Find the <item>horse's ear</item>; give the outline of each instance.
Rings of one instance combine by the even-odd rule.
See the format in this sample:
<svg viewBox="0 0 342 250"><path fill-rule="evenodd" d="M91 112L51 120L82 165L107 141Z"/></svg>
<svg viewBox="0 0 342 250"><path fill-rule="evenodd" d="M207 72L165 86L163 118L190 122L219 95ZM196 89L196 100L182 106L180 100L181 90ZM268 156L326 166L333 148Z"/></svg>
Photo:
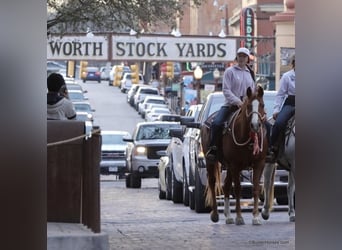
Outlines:
<svg viewBox="0 0 342 250"><path fill-rule="evenodd" d="M247 97L250 98L252 96L252 92L251 87L248 87L247 90Z"/></svg>
<svg viewBox="0 0 342 250"><path fill-rule="evenodd" d="M258 85L257 88L257 94L259 97L263 97L264 93L264 90L262 86Z"/></svg>

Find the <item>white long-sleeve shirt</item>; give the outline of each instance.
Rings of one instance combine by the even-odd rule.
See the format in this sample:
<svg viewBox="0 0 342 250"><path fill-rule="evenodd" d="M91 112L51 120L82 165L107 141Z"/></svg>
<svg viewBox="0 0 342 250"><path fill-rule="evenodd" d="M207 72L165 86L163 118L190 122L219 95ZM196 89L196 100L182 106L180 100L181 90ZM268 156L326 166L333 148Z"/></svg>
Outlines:
<svg viewBox="0 0 342 250"><path fill-rule="evenodd" d="M276 95L276 99L275 100L273 114L279 113L285 100L287 96L292 95L296 96L295 95L295 70L293 69L283 74L282 78L280 80L280 87Z"/></svg>
<svg viewBox="0 0 342 250"><path fill-rule="evenodd" d="M241 97L246 97L247 88L250 87L252 88L252 91L255 91L256 86L247 67L244 69L240 68L238 65L234 65L226 69L224 73L223 80L222 90L225 97L225 106L239 105L242 104Z"/></svg>

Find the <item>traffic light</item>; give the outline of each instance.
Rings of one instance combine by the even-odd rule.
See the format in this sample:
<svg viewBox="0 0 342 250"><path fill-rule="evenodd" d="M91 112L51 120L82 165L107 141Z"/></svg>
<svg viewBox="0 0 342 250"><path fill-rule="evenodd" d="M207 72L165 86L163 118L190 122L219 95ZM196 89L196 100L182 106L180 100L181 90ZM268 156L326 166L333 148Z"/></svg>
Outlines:
<svg viewBox="0 0 342 250"><path fill-rule="evenodd" d="M169 78L173 78L174 76L174 66L173 62L167 62L166 65L166 76Z"/></svg>
<svg viewBox="0 0 342 250"><path fill-rule="evenodd" d="M67 61L67 69L66 76L68 77L75 78L75 61Z"/></svg>
<svg viewBox="0 0 342 250"><path fill-rule="evenodd" d="M138 84L139 82L139 68L138 64L134 64L130 66L131 70L131 80L133 84Z"/></svg>
<svg viewBox="0 0 342 250"><path fill-rule="evenodd" d="M115 68L114 84L114 86L120 86L120 82L122 77L123 66L119 66Z"/></svg>
<svg viewBox="0 0 342 250"><path fill-rule="evenodd" d="M86 77L87 71L88 62L86 61L81 61L80 64L80 68L79 75L80 73L80 78L83 79Z"/></svg>

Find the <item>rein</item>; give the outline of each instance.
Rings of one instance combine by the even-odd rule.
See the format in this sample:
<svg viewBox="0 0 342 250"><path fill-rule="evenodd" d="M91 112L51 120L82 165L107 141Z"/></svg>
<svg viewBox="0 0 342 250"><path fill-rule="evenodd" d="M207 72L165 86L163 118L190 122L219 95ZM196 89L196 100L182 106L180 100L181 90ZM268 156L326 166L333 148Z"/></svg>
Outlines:
<svg viewBox="0 0 342 250"><path fill-rule="evenodd" d="M264 138L263 129L260 129L260 138L261 136L260 147L258 141L258 133L252 133L251 134L246 141L241 143L237 141L234 128L235 128L235 123L239 114L241 113L241 108L239 108L238 112L236 112L232 122L232 136L234 143L238 146L244 146L248 144L250 142L253 135L254 134L254 146L253 153L254 155L259 152L259 148L262 153L263 149L263 140ZM263 117L259 112L253 111L252 110L249 114L247 111L247 108L246 110L246 118L250 117L253 114L257 114L260 120L262 120L265 118L265 114Z"/></svg>

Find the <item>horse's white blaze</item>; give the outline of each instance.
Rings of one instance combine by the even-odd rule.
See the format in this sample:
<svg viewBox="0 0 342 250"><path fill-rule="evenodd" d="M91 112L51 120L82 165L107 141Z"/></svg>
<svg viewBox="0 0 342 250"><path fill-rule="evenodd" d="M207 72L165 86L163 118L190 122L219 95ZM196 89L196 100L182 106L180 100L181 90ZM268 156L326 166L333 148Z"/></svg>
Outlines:
<svg viewBox="0 0 342 250"><path fill-rule="evenodd" d="M252 103L252 114L251 123L254 129L257 129L259 125L259 118L258 114L259 102L258 100L253 100Z"/></svg>

